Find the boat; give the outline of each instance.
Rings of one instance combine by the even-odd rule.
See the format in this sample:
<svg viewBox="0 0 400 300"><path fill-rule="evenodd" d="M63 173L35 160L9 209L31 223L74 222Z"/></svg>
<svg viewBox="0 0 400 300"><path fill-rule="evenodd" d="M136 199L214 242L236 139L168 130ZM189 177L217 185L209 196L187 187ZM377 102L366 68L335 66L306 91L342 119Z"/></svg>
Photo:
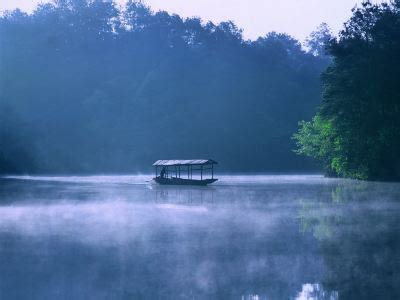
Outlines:
<svg viewBox="0 0 400 300"><path fill-rule="evenodd" d="M155 168L155 177L152 179L159 184L164 185L190 185L205 186L215 182L219 179L214 178L214 165L219 163L211 159L194 159L190 160L158 160L152 164Z"/></svg>

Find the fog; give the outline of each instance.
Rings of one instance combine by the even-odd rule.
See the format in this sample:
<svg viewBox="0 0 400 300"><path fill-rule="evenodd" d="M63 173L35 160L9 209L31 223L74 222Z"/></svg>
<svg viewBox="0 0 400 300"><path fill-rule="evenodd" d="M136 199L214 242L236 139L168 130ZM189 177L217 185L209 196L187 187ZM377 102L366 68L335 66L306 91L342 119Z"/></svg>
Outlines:
<svg viewBox="0 0 400 300"><path fill-rule="evenodd" d="M268 32L273 30L281 32L286 32L300 39L304 40L313 29L322 22L328 22L337 33L344 22L350 15L350 10L356 5L360 5L361 1L348 1L344 0L327 2L315 1L298 1L288 0L277 2L269 0L253 0L251 4L237 0L231 1L223 0L213 1L209 0L193 1L188 2L180 0L171 0L167 1L159 0L148 0L143 1L155 11L161 10L165 10L171 13L176 13L185 17L200 16L203 20L217 23L227 19L235 21L244 31L245 37L251 39L256 39ZM18 8L24 11L32 12L38 3L51 2L48 0L14 0L0 2L0 11L9 10ZM124 0L117 0L117 3L122 5L127 2ZM304 14L309 16L303 19ZM380 1L373 1L372 2L377 3Z"/></svg>
<svg viewBox="0 0 400 300"><path fill-rule="evenodd" d="M398 280L399 257L398 222L400 185L388 183L371 183L325 178L321 176L222 176L213 187L165 187L154 185L149 175L132 176L42 177L10 177L0 179L0 269L0 297L9 299L24 298L92 299L125 298L202 299L207 298L270 299L344 299L356 296L362 298L399 295Z"/></svg>

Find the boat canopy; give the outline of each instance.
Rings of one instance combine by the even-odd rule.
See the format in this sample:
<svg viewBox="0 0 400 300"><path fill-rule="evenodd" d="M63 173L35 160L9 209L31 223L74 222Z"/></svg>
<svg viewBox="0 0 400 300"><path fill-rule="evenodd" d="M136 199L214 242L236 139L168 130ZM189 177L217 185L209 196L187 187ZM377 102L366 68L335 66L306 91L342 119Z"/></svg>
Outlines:
<svg viewBox="0 0 400 300"><path fill-rule="evenodd" d="M193 159L191 160L157 160L154 164L153 162L153 166L184 166L203 165L208 165L219 164L215 161L210 159Z"/></svg>

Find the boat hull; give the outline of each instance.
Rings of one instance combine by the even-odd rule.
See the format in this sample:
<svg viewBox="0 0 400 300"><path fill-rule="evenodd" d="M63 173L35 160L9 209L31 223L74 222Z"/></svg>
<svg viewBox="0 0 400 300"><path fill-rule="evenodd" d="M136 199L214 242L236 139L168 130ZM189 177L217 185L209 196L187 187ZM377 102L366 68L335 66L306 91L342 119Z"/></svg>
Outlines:
<svg viewBox="0 0 400 300"><path fill-rule="evenodd" d="M212 183L216 182L218 179L208 179L198 180L192 179L172 178L167 178L155 177L157 178L153 178L153 180L162 185L188 185L205 186Z"/></svg>

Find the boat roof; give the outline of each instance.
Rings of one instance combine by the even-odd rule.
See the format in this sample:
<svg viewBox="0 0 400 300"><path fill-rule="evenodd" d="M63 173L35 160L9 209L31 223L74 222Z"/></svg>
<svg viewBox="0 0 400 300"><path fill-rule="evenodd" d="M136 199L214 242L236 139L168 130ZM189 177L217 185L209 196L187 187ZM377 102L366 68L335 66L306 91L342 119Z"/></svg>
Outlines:
<svg viewBox="0 0 400 300"><path fill-rule="evenodd" d="M153 166L169 166L188 165L200 165L217 164L217 162L213 160L209 159L194 159L190 160L157 160L154 164L153 162Z"/></svg>

